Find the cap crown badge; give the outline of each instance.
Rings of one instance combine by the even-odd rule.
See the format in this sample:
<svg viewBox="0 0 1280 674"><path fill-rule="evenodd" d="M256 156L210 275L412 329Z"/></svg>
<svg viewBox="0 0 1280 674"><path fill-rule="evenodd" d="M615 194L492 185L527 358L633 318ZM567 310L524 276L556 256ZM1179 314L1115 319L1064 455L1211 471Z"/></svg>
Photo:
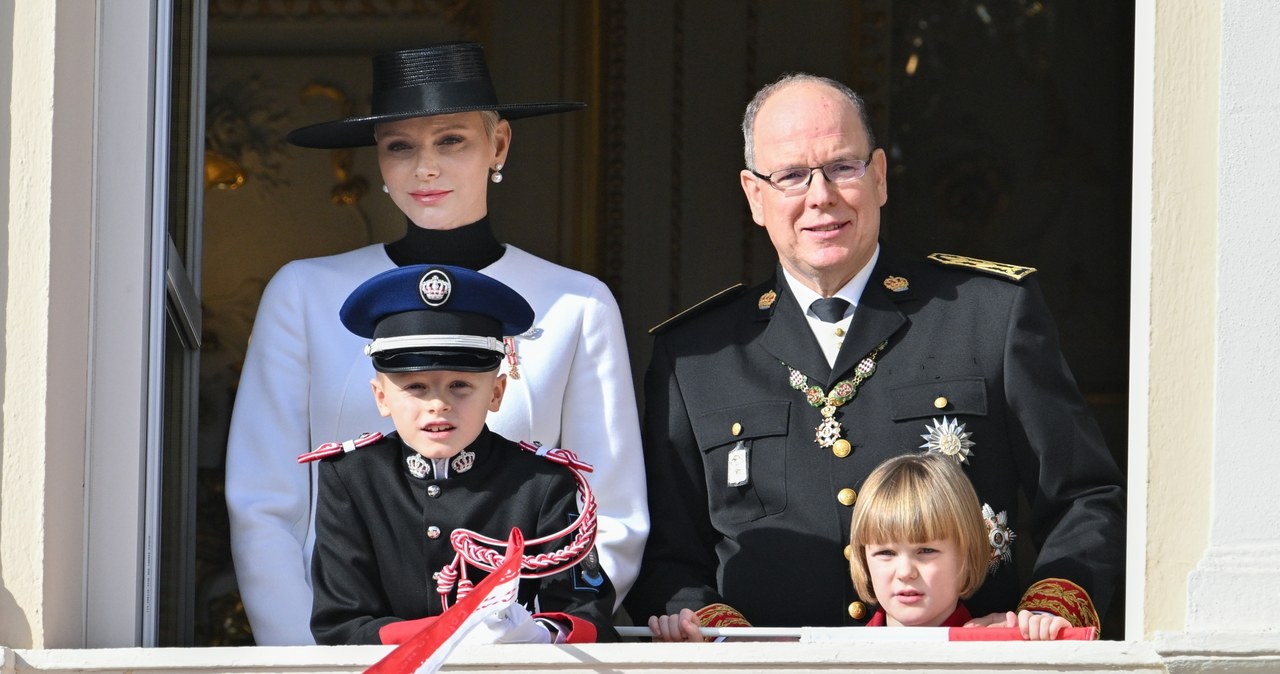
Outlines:
<svg viewBox="0 0 1280 674"><path fill-rule="evenodd" d="M450 296L452 287L452 280L445 271L438 269L433 269L426 272L419 281L419 293L424 303L432 307L438 307L447 302Z"/></svg>

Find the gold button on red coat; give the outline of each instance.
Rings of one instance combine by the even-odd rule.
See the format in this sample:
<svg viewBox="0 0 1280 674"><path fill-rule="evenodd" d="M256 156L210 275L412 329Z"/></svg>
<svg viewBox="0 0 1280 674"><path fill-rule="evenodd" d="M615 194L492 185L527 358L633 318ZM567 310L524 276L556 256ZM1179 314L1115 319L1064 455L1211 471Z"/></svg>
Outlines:
<svg viewBox="0 0 1280 674"><path fill-rule="evenodd" d="M848 613L850 617L856 620L860 620L864 618L866 614L866 607L864 603L859 601L853 601L848 608Z"/></svg>
<svg viewBox="0 0 1280 674"><path fill-rule="evenodd" d="M842 505L849 506L855 505L856 497L856 491L850 488L845 488L838 491L837 498Z"/></svg>

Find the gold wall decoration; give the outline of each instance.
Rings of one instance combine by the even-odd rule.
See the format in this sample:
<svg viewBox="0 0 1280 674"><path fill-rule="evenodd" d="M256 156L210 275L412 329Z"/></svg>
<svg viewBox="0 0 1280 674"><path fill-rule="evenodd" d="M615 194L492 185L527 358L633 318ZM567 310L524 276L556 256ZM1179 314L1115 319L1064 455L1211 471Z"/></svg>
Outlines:
<svg viewBox="0 0 1280 674"><path fill-rule="evenodd" d="M339 148L331 151L331 165L338 181L331 190L331 200L336 205L355 206L367 192L369 185L367 180L362 176L352 174L353 152L351 148ZM345 118L355 116L355 109L348 96L336 86L314 82L305 85L300 95L304 101L311 98L324 98L334 101L340 109L340 117Z"/></svg>
<svg viewBox="0 0 1280 674"><path fill-rule="evenodd" d="M269 187L285 184L282 175L283 160L286 150L284 122L286 116L263 86L259 77L255 75L231 81L225 85L209 90L206 103L205 166L205 188L236 189L252 178Z"/></svg>

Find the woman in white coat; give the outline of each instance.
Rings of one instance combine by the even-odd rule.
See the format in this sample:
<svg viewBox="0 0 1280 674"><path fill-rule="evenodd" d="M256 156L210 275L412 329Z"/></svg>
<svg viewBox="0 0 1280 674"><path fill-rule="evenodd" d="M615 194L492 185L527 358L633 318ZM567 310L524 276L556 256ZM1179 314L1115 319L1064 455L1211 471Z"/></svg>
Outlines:
<svg viewBox="0 0 1280 674"><path fill-rule="evenodd" d="M405 238L332 256L289 262L273 277L262 297L234 405L227 452L226 489L237 583L258 645L312 644L310 562L313 547L316 483L314 468L296 464L296 457L323 443L352 439L365 432L390 430L390 423L379 415L369 390L373 372L362 341L341 327L337 313L344 299L364 280L391 267L428 262L474 268L519 290L537 314L531 330L509 342L507 393L499 412L489 416L489 428L506 437L570 449L595 467L590 479L599 503L598 559L615 586L619 603L635 579L648 530L645 478L632 380L619 311L610 291L596 278L548 262L495 239L488 220L487 189L499 181L511 142L510 119L579 109L583 103L498 104L479 44L449 43L374 57L372 115L307 126L289 134L290 142L303 147L328 148L376 145L385 191L410 220Z"/></svg>

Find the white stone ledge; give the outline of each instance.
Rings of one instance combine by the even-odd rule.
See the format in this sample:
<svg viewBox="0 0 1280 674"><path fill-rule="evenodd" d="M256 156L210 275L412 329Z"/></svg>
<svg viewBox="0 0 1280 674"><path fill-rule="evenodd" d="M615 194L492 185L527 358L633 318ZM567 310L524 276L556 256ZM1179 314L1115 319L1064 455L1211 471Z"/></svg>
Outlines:
<svg viewBox="0 0 1280 674"><path fill-rule="evenodd" d="M1154 642L954 643L915 642L810 644L765 642L709 644L595 644L579 646L512 646L463 648L455 651L443 671L476 674L522 672L607 672L613 674L670 674L674 672L817 672L856 671L860 674L914 671L958 673L999 672L1005 673L1036 672L1104 673L1129 672L1214 673L1280 671L1280 633L1236 634L1160 635ZM359 673L390 651L390 647L311 647L4 650L2 674L250 674L259 672L279 674Z"/></svg>

